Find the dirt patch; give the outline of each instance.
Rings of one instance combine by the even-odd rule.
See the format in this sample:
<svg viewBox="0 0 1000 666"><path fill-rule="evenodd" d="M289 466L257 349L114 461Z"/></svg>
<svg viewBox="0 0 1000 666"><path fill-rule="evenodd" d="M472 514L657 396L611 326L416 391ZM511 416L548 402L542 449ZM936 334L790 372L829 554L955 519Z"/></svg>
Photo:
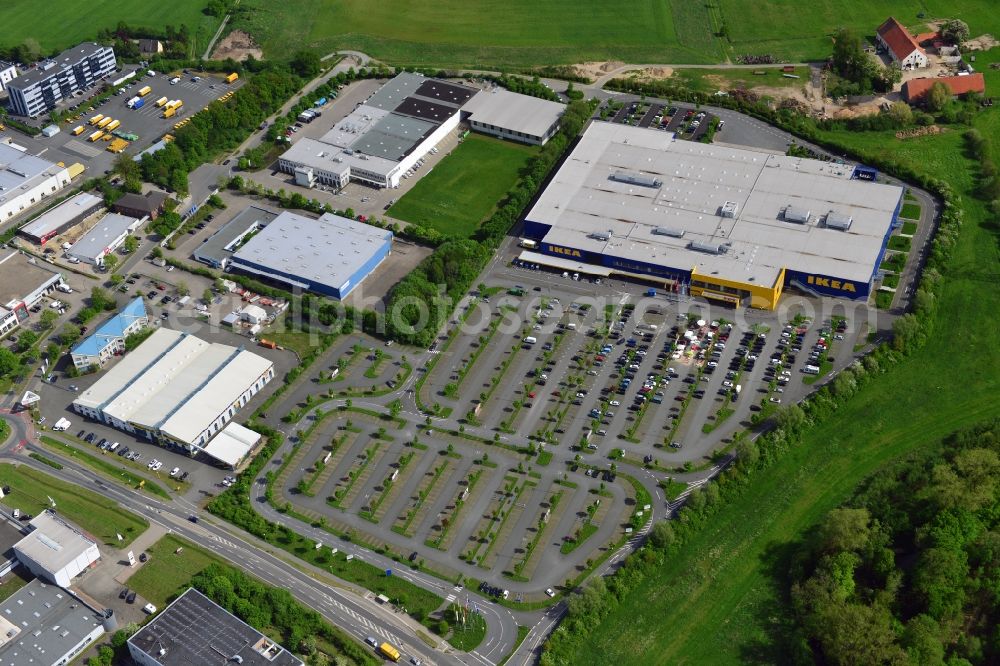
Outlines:
<svg viewBox="0 0 1000 666"><path fill-rule="evenodd" d="M989 34L985 34L970 40L963 43L962 48L966 51L986 51L1000 45L1000 41L999 41Z"/></svg>
<svg viewBox="0 0 1000 666"><path fill-rule="evenodd" d="M594 80L614 70L625 66L626 63L619 61L596 61L579 64L573 66L578 75L584 77Z"/></svg>
<svg viewBox="0 0 1000 666"><path fill-rule="evenodd" d="M936 125L931 125L929 126L909 129L900 131L895 134L897 139L906 139L939 134L945 132L947 128L942 128Z"/></svg>
<svg viewBox="0 0 1000 666"><path fill-rule="evenodd" d="M228 58L238 61L243 61L252 55L255 59L263 59L262 49L255 43L251 35L239 30L234 30L218 42L211 56L212 60L224 60Z"/></svg>

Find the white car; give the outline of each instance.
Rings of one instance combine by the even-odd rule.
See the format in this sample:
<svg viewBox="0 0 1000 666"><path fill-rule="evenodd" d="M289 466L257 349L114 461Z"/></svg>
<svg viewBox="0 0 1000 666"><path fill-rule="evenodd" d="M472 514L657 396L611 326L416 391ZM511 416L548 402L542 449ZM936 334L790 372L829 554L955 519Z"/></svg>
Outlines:
<svg viewBox="0 0 1000 666"><path fill-rule="evenodd" d="M152 470L154 466L159 462L155 458L154 459L150 461L147 465L148 469Z"/></svg>
<svg viewBox="0 0 1000 666"><path fill-rule="evenodd" d="M174 467L169 473L170 478L171 477L175 477L179 475L181 471L179 467Z"/></svg>
<svg viewBox="0 0 1000 666"><path fill-rule="evenodd" d="M615 407L620 406L621 402L617 400L613 400L608 404Z"/></svg>
<svg viewBox="0 0 1000 666"><path fill-rule="evenodd" d="M143 611L150 615L156 613L157 607L151 603L148 603L143 607Z"/></svg>
<svg viewBox="0 0 1000 666"><path fill-rule="evenodd" d="M153 471L158 471L162 468L163 464L161 461L156 461L156 462L153 467Z"/></svg>
<svg viewBox="0 0 1000 666"><path fill-rule="evenodd" d="M545 591L546 595L550 597L551 598L555 596L555 591L551 588L547 588Z"/></svg>

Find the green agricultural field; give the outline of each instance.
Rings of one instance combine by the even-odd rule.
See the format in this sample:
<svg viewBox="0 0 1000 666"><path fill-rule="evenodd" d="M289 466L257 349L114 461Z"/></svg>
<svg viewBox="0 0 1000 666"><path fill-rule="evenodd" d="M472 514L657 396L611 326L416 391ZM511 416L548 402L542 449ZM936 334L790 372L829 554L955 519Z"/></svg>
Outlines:
<svg viewBox="0 0 1000 666"><path fill-rule="evenodd" d="M529 159L537 152L536 148L471 133L454 151L439 162L430 173L422 174L418 183L390 209L389 215L394 218L432 228L456 237L467 237L473 234L484 219L490 215L497 203L513 185Z"/></svg>
<svg viewBox="0 0 1000 666"><path fill-rule="evenodd" d="M487 65L528 66L613 59L631 62L679 62L710 63L725 59L720 43L714 37L705 3L682 0L637 0L624 9L619 3L590 0L509 0L503 3L462 0L304 0L281 3L266 0L243 0L241 7L253 9L240 14L235 25L259 37L267 56L286 53L305 46L326 53L346 48L364 51L391 63L468 66Z"/></svg>
<svg viewBox="0 0 1000 666"><path fill-rule="evenodd" d="M877 27L891 14L914 31L925 31L927 20L938 17L946 18L955 17L967 21L974 37L985 32L994 33L1000 28L1000 14L995 12L995 4L989 0L931 0L921 3L909 3L898 0L815 0L805 6L798 0L770 0L766 2L746 2L742 0L720 0L721 12L729 37L732 54L765 53L790 61L821 60L829 55L831 48L831 36L838 27L849 27L862 36L873 36ZM919 12L925 12L925 18L918 17Z"/></svg>
<svg viewBox="0 0 1000 666"><path fill-rule="evenodd" d="M1000 305L1000 294L982 287L994 282L999 257L996 227L989 224L983 204L972 195L972 165L962 155L961 129L941 135L900 142L888 133L829 132L824 137L872 156L894 150L899 159L948 179L961 194L966 217L938 305L929 343L882 377L869 383L831 418L808 432L802 443L765 472L755 476L740 499L716 513L702 531L663 566L660 575L630 595L581 641L571 664L695 664L783 663L792 651L783 641L789 620L784 599L789 550L830 510L849 497L859 483L879 467L913 450L935 445L944 435L1000 414L995 396L1000 387L1000 337L993 317ZM1000 145L1000 113L992 112L977 119L977 129ZM955 352L955 339L976 354Z"/></svg>
<svg viewBox="0 0 1000 666"><path fill-rule="evenodd" d="M752 69L675 69L671 78L685 80L688 88L697 92L711 93L723 89L764 87L775 88L794 88L809 84L810 72L807 66L796 67L791 74L800 78L791 78L784 76L780 68L768 68L757 70L763 73L756 76Z"/></svg>
<svg viewBox="0 0 1000 666"><path fill-rule="evenodd" d="M167 24L176 26L187 25L190 32L195 36L194 45L199 57L218 27L220 20L202 13L208 0L177 0L173 2L151 2L147 0L93 0L86 2L74 0L51 0L40 5L37 0L6 0L0 4L0 46L11 46L32 40L39 45L43 53L51 53L95 38L99 29L115 27L120 21L132 26L150 27L160 30Z"/></svg>
<svg viewBox="0 0 1000 666"><path fill-rule="evenodd" d="M25 466L15 466L4 462L0 467L0 485L10 485L11 493L2 501L6 505L35 515L49 507L49 497L56 501L56 511L104 543L115 547L127 545L148 527L148 523L142 518L123 509L113 502L89 490L64 482L46 474ZM119 543L116 536L119 532L125 540Z"/></svg>

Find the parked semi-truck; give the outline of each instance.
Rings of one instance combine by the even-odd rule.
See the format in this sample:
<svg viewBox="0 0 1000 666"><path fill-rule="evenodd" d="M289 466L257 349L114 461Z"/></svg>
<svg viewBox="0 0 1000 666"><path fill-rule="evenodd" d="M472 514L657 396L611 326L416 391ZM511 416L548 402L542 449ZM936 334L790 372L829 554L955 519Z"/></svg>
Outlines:
<svg viewBox="0 0 1000 666"><path fill-rule="evenodd" d="M100 121L97 125L98 129L103 129L109 125L112 121L113 119L110 117L106 117Z"/></svg>
<svg viewBox="0 0 1000 666"><path fill-rule="evenodd" d="M135 101L131 108L134 110L141 108L145 105L146 100L141 98L140 98Z"/></svg>
<svg viewBox="0 0 1000 666"><path fill-rule="evenodd" d="M168 106L164 111L162 117L165 118L169 118L173 116L176 112L176 108Z"/></svg>
<svg viewBox="0 0 1000 666"><path fill-rule="evenodd" d="M162 107L169 101L168 97L164 96L155 101L155 105L158 107Z"/></svg>
<svg viewBox="0 0 1000 666"><path fill-rule="evenodd" d="M89 124L93 125L97 125L105 116L102 114L97 114L89 120Z"/></svg>
<svg viewBox="0 0 1000 666"><path fill-rule="evenodd" d="M226 83L232 83L236 81L239 77L238 73L233 73L229 74L225 79Z"/></svg>
<svg viewBox="0 0 1000 666"><path fill-rule="evenodd" d="M82 126L77 126L72 132L73 135L78 136L84 132L84 126L80 125Z"/></svg>
<svg viewBox="0 0 1000 666"><path fill-rule="evenodd" d="M137 93L138 97L143 97L151 92L151 87L147 85L140 89Z"/></svg>
<svg viewBox="0 0 1000 666"><path fill-rule="evenodd" d="M133 96L133 97L127 100L126 103L127 108L134 108L134 105L138 102L140 98L136 96Z"/></svg>
<svg viewBox="0 0 1000 666"><path fill-rule="evenodd" d="M88 141L95 142L101 139L104 135L103 131L99 130L94 132L88 137Z"/></svg>
<svg viewBox="0 0 1000 666"><path fill-rule="evenodd" d="M121 124L120 120L115 119L104 128L106 132L111 132L118 128Z"/></svg>
<svg viewBox="0 0 1000 666"><path fill-rule="evenodd" d="M379 652L388 659L394 662L398 662L400 655L399 651L396 648L389 644L384 642L379 647Z"/></svg>

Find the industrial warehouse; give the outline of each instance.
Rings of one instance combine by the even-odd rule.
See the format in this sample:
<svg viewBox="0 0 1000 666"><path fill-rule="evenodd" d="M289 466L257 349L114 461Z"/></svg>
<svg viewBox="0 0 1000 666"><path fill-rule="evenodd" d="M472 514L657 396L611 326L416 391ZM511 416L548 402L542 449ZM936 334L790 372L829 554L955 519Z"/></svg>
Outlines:
<svg viewBox="0 0 1000 666"><path fill-rule="evenodd" d="M241 408L274 377L273 362L244 349L205 341L187 333L161 328L125 357L73 402L73 408L80 414L157 442L175 445L193 455L204 453L230 466L235 464L230 456L214 456L212 441Z"/></svg>
<svg viewBox="0 0 1000 666"><path fill-rule="evenodd" d="M88 192L82 192L75 195L39 216L18 230L19 235L38 245L43 245L55 236L65 233L80 224L87 218L103 208L104 202L102 198Z"/></svg>
<svg viewBox="0 0 1000 666"><path fill-rule="evenodd" d="M0 222L4 222L26 209L51 196L69 184L71 179L70 171L66 168L27 153L23 148L9 142L0 142Z"/></svg>
<svg viewBox="0 0 1000 666"><path fill-rule="evenodd" d="M286 211L276 217L231 256L228 269L244 272L293 287L343 299L388 257L391 252L393 232L329 213L315 220Z"/></svg>
<svg viewBox="0 0 1000 666"><path fill-rule="evenodd" d="M379 187L397 187L403 175L464 120L468 120L473 129L512 140L539 145L544 144L557 130L564 105L504 91L495 94L454 83L403 72L388 82L318 140L306 138L299 141L279 158L279 168L286 173L294 174L297 184L310 187L318 183L341 189L351 181L358 181Z"/></svg>
<svg viewBox="0 0 1000 666"><path fill-rule="evenodd" d="M903 188L870 182L875 174L869 169L732 147L680 141L671 133L594 121L525 218L524 235L538 243L537 250L522 252L522 260L597 275L615 274L646 280L675 292L744 307L775 309L784 288L795 287L813 294L867 299L902 203Z"/></svg>

